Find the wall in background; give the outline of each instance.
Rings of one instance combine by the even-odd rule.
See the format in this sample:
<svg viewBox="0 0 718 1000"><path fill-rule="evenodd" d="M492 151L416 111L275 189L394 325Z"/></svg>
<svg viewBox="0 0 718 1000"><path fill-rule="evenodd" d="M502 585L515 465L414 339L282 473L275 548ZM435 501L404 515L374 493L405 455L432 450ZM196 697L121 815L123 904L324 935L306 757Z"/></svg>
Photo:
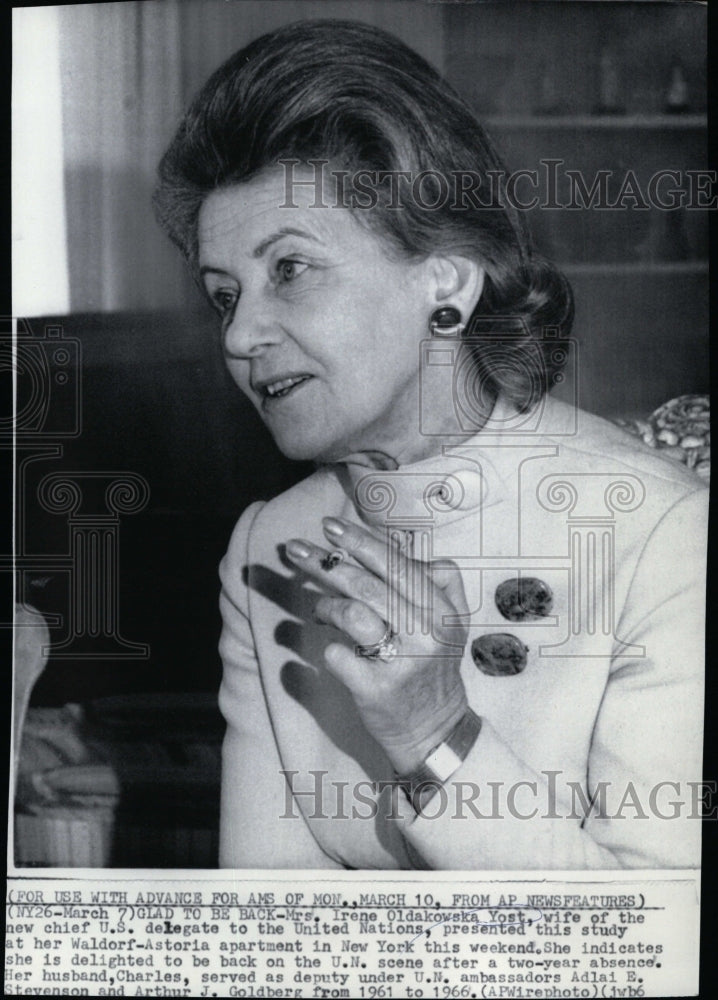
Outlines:
<svg viewBox="0 0 718 1000"><path fill-rule="evenodd" d="M75 5L59 7L68 238L70 269L70 310L74 312L197 307L199 298L178 255L154 222L150 203L157 164L178 125L183 109L208 77L226 58L261 34L292 21L334 17L368 22L392 31L442 69L443 51L443 18L440 6L403 0L388 3L378 0L212 0L143 0L139 2Z"/></svg>
<svg viewBox="0 0 718 1000"><path fill-rule="evenodd" d="M652 206L648 193L650 179L665 170L677 171L688 186L687 171L706 168L706 7L694 3L590 3L508 4L445 7L446 68L449 79L471 103L502 152L509 171L537 171L538 187L523 180L515 191L525 205L538 193L539 205L525 212L539 251L559 263L573 285L576 301L574 379L560 391L565 398L577 398L580 406L603 415L645 416L670 397L685 392L708 392L708 212L682 208L668 211ZM578 171L588 188L605 171L609 205L615 202L635 176L639 198L626 197L618 209L547 208L550 175L556 177L556 202L571 204L567 171ZM675 182L669 181L658 188L662 201Z"/></svg>

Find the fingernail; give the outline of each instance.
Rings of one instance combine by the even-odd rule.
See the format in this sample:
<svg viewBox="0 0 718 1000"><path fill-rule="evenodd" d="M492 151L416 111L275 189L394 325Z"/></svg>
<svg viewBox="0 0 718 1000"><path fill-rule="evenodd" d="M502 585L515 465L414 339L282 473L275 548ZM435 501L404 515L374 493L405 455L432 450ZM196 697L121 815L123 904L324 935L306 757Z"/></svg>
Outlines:
<svg viewBox="0 0 718 1000"><path fill-rule="evenodd" d="M324 529L329 535L340 538L345 534L345 526L337 519L330 517L325 517L323 520L323 525Z"/></svg>
<svg viewBox="0 0 718 1000"><path fill-rule="evenodd" d="M287 542L286 548L289 555L294 558L302 559L309 557L311 551L308 544L304 541L299 539L293 539Z"/></svg>

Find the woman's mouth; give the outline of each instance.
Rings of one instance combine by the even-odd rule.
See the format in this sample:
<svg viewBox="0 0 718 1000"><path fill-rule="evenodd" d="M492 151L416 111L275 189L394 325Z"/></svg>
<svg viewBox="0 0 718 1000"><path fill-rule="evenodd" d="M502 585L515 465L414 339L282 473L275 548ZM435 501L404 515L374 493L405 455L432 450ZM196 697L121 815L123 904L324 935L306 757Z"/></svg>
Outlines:
<svg viewBox="0 0 718 1000"><path fill-rule="evenodd" d="M293 391L299 385L313 377L308 374L300 374L302 375L287 376L264 384L259 387L259 391L265 400L283 398Z"/></svg>

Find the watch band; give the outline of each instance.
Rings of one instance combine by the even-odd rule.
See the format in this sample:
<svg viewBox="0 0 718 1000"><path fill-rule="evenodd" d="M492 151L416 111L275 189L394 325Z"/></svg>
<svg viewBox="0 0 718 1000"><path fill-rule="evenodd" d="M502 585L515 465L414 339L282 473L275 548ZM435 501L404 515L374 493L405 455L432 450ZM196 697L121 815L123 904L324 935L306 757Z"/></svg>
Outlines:
<svg viewBox="0 0 718 1000"><path fill-rule="evenodd" d="M458 768L465 759L478 738L483 720L468 707L466 712L443 741L430 751L420 767L409 774L403 776L397 775L397 780L418 815L438 790Z"/></svg>

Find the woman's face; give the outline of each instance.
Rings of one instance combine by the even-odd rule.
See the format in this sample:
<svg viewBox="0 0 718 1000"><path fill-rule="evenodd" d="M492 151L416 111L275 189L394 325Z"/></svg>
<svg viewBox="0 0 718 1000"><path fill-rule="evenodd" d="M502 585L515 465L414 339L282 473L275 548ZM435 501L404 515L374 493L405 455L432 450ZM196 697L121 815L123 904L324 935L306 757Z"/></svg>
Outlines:
<svg viewBox="0 0 718 1000"><path fill-rule="evenodd" d="M254 404L280 448L289 458L335 461L357 451L382 451L401 463L422 453L419 417L420 340L428 336L428 321L433 307L427 264L390 261L381 242L344 208L316 207L314 187L296 185L290 199L296 207L282 207L287 200L283 173L271 171L245 183L213 191L202 205L199 222L200 265L206 290L222 317L226 361L233 378Z"/></svg>

